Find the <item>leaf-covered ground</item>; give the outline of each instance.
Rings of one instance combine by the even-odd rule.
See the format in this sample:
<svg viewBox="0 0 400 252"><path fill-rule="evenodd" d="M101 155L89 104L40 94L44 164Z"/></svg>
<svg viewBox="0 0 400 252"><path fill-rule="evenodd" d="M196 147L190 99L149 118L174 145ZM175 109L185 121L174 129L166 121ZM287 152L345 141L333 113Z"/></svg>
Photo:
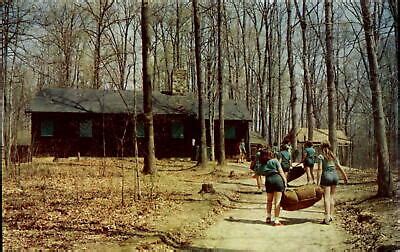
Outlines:
<svg viewBox="0 0 400 252"><path fill-rule="evenodd" d="M139 190L136 186L136 163L131 159L101 159L89 158L78 161L74 159L64 159L54 162L50 159L41 158L20 167L19 177L9 178L3 175L2 205L3 249L26 249L30 248L53 249L101 249L126 244L137 249L152 250L180 248L187 246L192 240L200 235L224 211L234 207L240 198L240 193L231 187L240 182L242 178L249 178L249 172L245 165L232 164L223 170L217 170L212 164L206 169L195 168L195 162L179 160L165 160L157 161L158 173L154 176L139 175L141 198L137 200ZM337 198L338 202L337 219L348 233L348 241L354 248L364 250L386 246L400 246L400 225L399 198L389 199L381 199L373 198L377 191L375 170L365 169L346 169L350 178L350 185L339 185ZM217 186L217 194L199 194L202 183L212 183ZM138 167L143 165L139 160Z"/></svg>
<svg viewBox="0 0 400 252"><path fill-rule="evenodd" d="M157 161L158 174L154 176L144 176L139 173L141 199L134 199L140 189L135 187L136 181L134 160L100 159L86 159L78 161L72 159L53 162L49 159L37 159L31 164L20 166L20 176L14 179L4 178L2 191L3 201L3 249L34 248L68 249L73 248L85 248L89 244L138 240L137 246L145 248L160 243L170 247L184 246L203 228L212 223L213 217L229 205L231 201L227 199L236 197L233 192L229 195L218 194L212 195L203 195L198 193L202 183L223 178L227 172L214 172L213 168L202 170L194 167L195 163L178 161Z"/></svg>
<svg viewBox="0 0 400 252"><path fill-rule="evenodd" d="M352 168L345 170L351 179L349 185L339 185L337 198L338 208L337 212L340 217L340 221L342 228L348 232L348 243L352 244L354 249L368 250L391 251L395 249L400 249L400 196L397 192L397 196L393 198L377 198L376 169L360 169ZM393 174L396 182L398 183L397 174Z"/></svg>

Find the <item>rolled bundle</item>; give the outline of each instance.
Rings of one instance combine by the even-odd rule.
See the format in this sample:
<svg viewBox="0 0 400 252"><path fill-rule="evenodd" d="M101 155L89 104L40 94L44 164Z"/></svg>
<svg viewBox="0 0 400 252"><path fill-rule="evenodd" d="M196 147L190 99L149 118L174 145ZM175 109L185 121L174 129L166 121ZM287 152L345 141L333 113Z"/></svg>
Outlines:
<svg viewBox="0 0 400 252"><path fill-rule="evenodd" d="M294 180L302 176L305 172L304 168L303 167L299 165L300 166L296 166L289 170L287 180L289 182Z"/></svg>
<svg viewBox="0 0 400 252"><path fill-rule="evenodd" d="M284 192L282 198L281 205L284 210L291 211L307 208L313 205L317 202L322 198L323 192L322 188L316 185L304 185L297 188L288 190Z"/></svg>

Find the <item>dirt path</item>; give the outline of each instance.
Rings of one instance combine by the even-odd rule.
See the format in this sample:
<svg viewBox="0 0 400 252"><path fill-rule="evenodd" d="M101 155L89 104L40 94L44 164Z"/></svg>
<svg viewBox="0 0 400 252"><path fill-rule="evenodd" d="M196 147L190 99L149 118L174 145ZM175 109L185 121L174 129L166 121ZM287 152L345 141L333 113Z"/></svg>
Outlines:
<svg viewBox="0 0 400 252"><path fill-rule="evenodd" d="M342 251L350 248L345 242L346 234L338 226L338 224L325 225L319 224L323 216L323 204L322 200L312 207L297 211L281 211L281 218L285 226L275 227L265 224L265 201L266 193L261 194L249 193L256 190L254 178L240 181L241 183L236 185L236 190L245 195L242 200L235 209L227 212L219 218L217 222L204 232L206 234L201 238L194 241L191 248L196 250L211 249L224 250L283 251ZM297 181L290 183L296 185L304 183L304 176ZM217 190L219 185L216 185Z"/></svg>

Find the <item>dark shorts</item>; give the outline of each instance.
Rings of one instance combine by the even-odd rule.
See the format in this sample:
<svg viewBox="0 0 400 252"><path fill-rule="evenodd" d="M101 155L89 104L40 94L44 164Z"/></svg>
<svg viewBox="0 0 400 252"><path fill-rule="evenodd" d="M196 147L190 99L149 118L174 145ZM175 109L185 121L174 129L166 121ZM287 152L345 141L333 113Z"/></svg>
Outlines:
<svg viewBox="0 0 400 252"><path fill-rule="evenodd" d="M338 175L336 171L325 171L327 172L323 172L321 176L321 180L320 184L323 186L328 186L337 185L339 180Z"/></svg>
<svg viewBox="0 0 400 252"><path fill-rule="evenodd" d="M306 158L304 161L304 165L308 167L313 168L314 164L314 160L310 158Z"/></svg>
<svg viewBox="0 0 400 252"><path fill-rule="evenodd" d="M289 172L290 166L290 164L281 163L282 170L285 172Z"/></svg>
<svg viewBox="0 0 400 252"><path fill-rule="evenodd" d="M275 175L266 176L265 183L266 192L268 193L277 192L283 192L285 188L283 179L282 178L279 174L273 174Z"/></svg>

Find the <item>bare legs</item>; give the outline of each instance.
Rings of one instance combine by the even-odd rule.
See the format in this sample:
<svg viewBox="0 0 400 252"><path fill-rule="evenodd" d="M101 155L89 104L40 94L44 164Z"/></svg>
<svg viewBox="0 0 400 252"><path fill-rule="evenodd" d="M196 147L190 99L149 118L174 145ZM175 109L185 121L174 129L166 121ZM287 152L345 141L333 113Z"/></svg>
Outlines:
<svg viewBox="0 0 400 252"><path fill-rule="evenodd" d="M242 151L240 151L239 157L239 161L237 162L241 163L245 163L243 162L246 161L246 153Z"/></svg>
<svg viewBox="0 0 400 252"><path fill-rule="evenodd" d="M325 186L324 189L324 201L325 213L325 217L324 222L327 224L332 220L334 212L335 198L336 189L336 185L332 185L334 186Z"/></svg>
<svg viewBox="0 0 400 252"><path fill-rule="evenodd" d="M330 218L333 219L334 210L335 202L336 186L337 185L333 185L332 187L331 185L330 199L331 197L330 206Z"/></svg>
<svg viewBox="0 0 400 252"><path fill-rule="evenodd" d="M306 166L305 167L307 178L307 184L315 183L315 180L313 172L313 168L314 164L312 167Z"/></svg>
<svg viewBox="0 0 400 252"><path fill-rule="evenodd" d="M281 208L280 205L281 200L282 196L282 192L274 192L274 208L275 220L275 224L281 223L279 222L280 208Z"/></svg>
<svg viewBox="0 0 400 252"><path fill-rule="evenodd" d="M320 165L318 165L317 172L317 185L320 185L322 172L322 169Z"/></svg>
<svg viewBox="0 0 400 252"><path fill-rule="evenodd" d="M267 210L267 222L272 220L271 219L272 205L272 204L274 196L274 193L267 193L266 202L267 200L266 212Z"/></svg>
<svg viewBox="0 0 400 252"><path fill-rule="evenodd" d="M257 175L256 176L256 180L258 189L261 190L262 190L262 185L261 176Z"/></svg>
<svg viewBox="0 0 400 252"><path fill-rule="evenodd" d="M280 212L280 204L282 196L282 192L274 192L272 193L267 193L267 219L271 220L272 206L273 203L274 205L274 216L275 218L274 223L276 224L280 224L279 220Z"/></svg>

